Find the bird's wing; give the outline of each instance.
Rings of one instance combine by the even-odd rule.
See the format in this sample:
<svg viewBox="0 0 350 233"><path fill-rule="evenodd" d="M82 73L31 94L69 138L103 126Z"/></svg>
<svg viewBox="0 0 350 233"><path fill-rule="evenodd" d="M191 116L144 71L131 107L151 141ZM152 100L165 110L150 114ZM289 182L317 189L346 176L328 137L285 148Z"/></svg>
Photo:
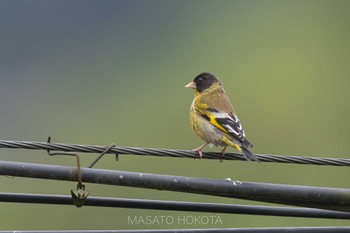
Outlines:
<svg viewBox="0 0 350 233"><path fill-rule="evenodd" d="M246 140L245 137L245 133L241 124L240 121L236 115L232 113L228 113L221 111L218 110L214 108L210 107L203 105L205 106L198 106L196 109L197 113L207 120L213 125L219 129L237 139L242 142Z"/></svg>

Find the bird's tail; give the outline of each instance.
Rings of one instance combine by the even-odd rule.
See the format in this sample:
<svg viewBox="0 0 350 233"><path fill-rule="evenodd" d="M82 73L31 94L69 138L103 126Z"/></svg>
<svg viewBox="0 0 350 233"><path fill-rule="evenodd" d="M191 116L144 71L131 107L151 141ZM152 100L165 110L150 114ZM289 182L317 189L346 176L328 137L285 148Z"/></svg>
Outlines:
<svg viewBox="0 0 350 233"><path fill-rule="evenodd" d="M251 161L255 161L260 162L260 160L247 148L248 146L252 147L253 145L247 140L246 140L240 145L238 145L234 143L224 136L221 139L225 144L232 147L237 149L242 152L242 153L246 160Z"/></svg>
<svg viewBox="0 0 350 233"><path fill-rule="evenodd" d="M243 145L239 147L241 148L240 149L243 155L246 159L247 160L251 161L255 161L260 162L260 160L244 145Z"/></svg>
<svg viewBox="0 0 350 233"><path fill-rule="evenodd" d="M249 139L244 138L243 142L242 143L245 147L250 148L254 148L253 144L249 141L247 140Z"/></svg>

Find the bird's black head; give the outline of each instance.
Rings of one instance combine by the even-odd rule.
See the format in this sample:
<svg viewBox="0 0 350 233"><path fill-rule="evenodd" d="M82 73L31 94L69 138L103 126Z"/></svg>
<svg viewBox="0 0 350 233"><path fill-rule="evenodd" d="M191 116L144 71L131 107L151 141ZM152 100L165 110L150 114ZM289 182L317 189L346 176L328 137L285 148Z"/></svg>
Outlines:
<svg viewBox="0 0 350 233"><path fill-rule="evenodd" d="M220 83L220 81L212 74L205 72L204 72L195 77L196 78L192 81L194 82L196 86L196 90L199 92L201 92L205 90L211 86L212 84L216 83Z"/></svg>

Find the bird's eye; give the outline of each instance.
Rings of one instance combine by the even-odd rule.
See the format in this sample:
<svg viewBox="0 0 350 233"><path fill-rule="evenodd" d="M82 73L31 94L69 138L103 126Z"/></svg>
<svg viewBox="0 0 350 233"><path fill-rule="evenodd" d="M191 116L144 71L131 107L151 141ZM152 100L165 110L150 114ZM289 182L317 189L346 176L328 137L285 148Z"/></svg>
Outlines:
<svg viewBox="0 0 350 233"><path fill-rule="evenodd" d="M200 78L199 77L198 82L202 82L203 80L204 79Z"/></svg>

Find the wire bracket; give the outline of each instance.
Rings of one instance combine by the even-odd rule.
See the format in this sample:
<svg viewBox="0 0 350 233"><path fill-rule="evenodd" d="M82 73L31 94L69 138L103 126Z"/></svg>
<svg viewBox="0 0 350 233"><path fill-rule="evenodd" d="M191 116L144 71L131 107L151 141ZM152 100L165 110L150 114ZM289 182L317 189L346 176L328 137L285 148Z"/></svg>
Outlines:
<svg viewBox="0 0 350 233"><path fill-rule="evenodd" d="M103 156L113 148L116 146L113 142L112 144L110 144L96 159L87 167L92 168ZM119 161L119 156L120 155L116 154L116 161Z"/></svg>
<svg viewBox="0 0 350 233"><path fill-rule="evenodd" d="M85 201L89 194L89 191L85 190L85 185L82 184L81 168L80 159L78 155L78 154L71 152L52 152L49 150L47 150L48 155L51 156L58 155L62 155L75 156L77 161L77 176L78 184L76 189L71 189L71 194L73 201L74 205L79 208L80 207L82 207ZM47 142L48 143L52 142L51 141L51 137L49 135Z"/></svg>

